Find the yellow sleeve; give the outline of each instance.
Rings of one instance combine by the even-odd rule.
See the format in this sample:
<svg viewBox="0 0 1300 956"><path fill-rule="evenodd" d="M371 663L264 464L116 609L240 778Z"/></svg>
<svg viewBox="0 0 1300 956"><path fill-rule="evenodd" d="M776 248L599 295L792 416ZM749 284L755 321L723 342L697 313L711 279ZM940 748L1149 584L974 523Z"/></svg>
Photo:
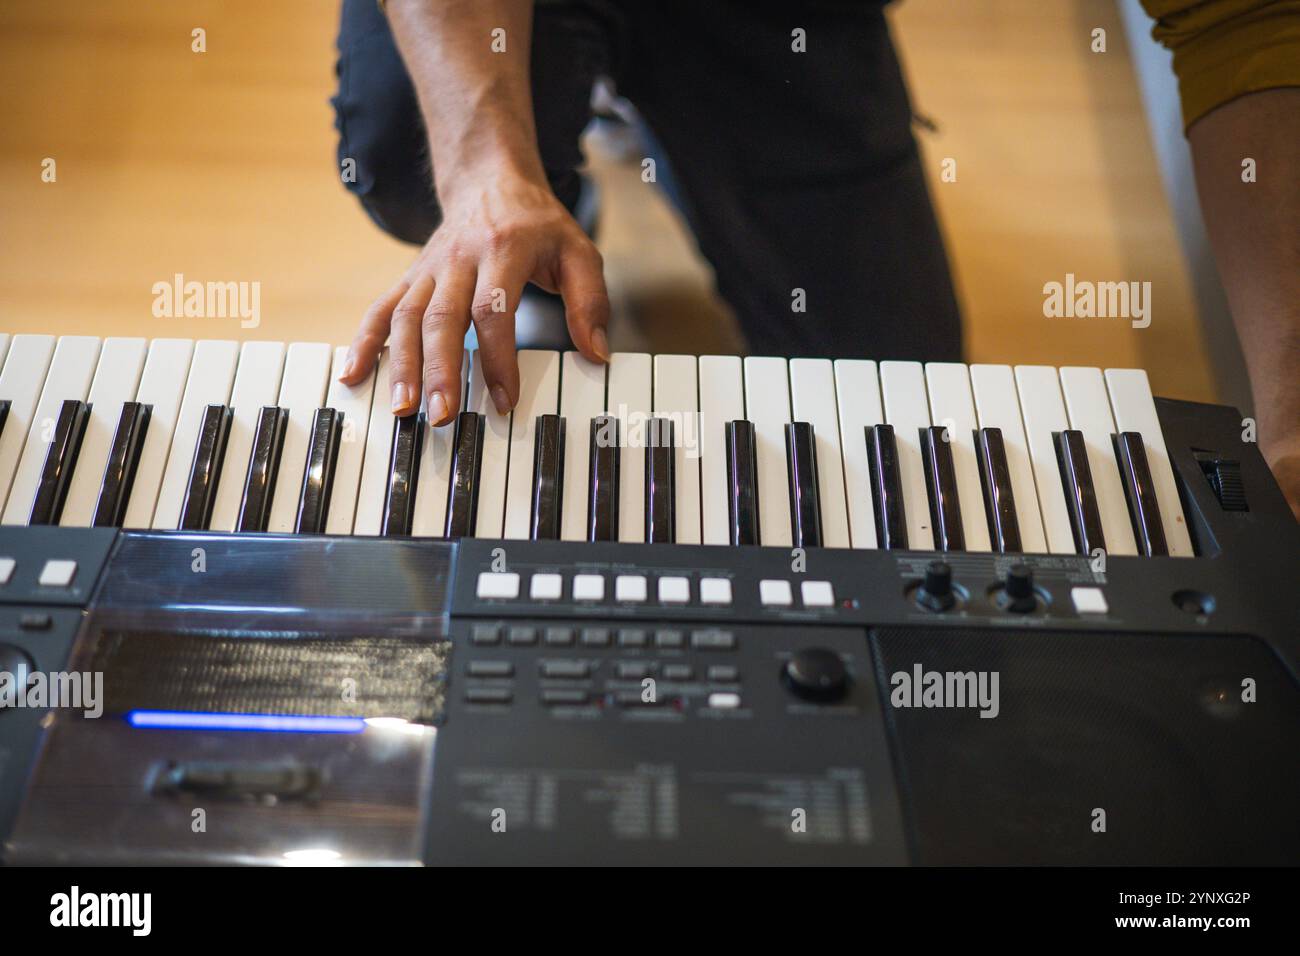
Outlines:
<svg viewBox="0 0 1300 956"><path fill-rule="evenodd" d="M1141 0L1146 12L1156 21L1151 35L1173 52L1173 69L1179 80L1184 129L1215 108L1245 94L1278 87L1300 86L1300 0Z"/></svg>

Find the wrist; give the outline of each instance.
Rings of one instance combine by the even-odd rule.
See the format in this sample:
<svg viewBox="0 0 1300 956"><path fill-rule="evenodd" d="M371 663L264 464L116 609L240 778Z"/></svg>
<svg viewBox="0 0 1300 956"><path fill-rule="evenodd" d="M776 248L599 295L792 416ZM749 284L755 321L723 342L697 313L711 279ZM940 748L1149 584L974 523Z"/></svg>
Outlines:
<svg viewBox="0 0 1300 956"><path fill-rule="evenodd" d="M468 141L461 142L452 147L431 145L434 186L441 201L448 202L465 188L475 192L491 184L516 184L522 186L547 187L547 178L535 145L516 141L521 137L503 137L490 134L478 134Z"/></svg>
<svg viewBox="0 0 1300 956"><path fill-rule="evenodd" d="M435 173L435 188L445 218L455 218L454 213L460 207L480 204L486 194L512 197L512 204L519 206L534 206L541 201L554 198L540 162L534 167L507 157L495 155L478 162L463 165L458 163L445 168L442 174Z"/></svg>

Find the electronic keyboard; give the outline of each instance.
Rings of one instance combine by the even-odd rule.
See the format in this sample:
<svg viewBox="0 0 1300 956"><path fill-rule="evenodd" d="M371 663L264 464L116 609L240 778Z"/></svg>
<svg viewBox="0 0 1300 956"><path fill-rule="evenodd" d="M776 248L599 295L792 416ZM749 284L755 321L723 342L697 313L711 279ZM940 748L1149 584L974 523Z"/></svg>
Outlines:
<svg viewBox="0 0 1300 956"><path fill-rule="evenodd" d="M520 350L520 402L501 416L488 398L478 353L466 354L460 413L446 428L390 413L387 353L359 387L337 381L346 350L323 344L0 334L0 858L9 863L1291 863L1300 849L1294 755L1300 740L1300 647L1294 598L1300 531L1235 409L1154 398L1142 370L617 353L603 366L572 352Z"/></svg>

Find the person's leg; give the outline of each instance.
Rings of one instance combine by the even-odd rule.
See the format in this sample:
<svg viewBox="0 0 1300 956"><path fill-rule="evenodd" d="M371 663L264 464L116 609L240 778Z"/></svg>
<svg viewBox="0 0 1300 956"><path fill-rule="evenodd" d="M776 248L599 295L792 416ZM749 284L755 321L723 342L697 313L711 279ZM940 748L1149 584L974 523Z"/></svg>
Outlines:
<svg viewBox="0 0 1300 956"><path fill-rule="evenodd" d="M433 189L424 127L413 87L386 20L375 0L344 0L338 42L338 88L333 100L340 170L350 159L356 176L345 184L381 229L404 241L423 244L442 218ZM531 62L534 107L541 157L554 193L573 212L582 193L580 136L589 119L591 90L595 77L609 69L609 21L598 13L600 6L577 2L540 6L535 10Z"/></svg>
<svg viewBox="0 0 1300 956"><path fill-rule="evenodd" d="M619 87L638 107L671 158L683 208L703 252L714 266L721 295L734 307L753 353L892 359L957 360L961 355L960 321L944 251L911 129L911 108L881 8L875 3L822 0L797 7L754 2L697 3L681 0L647 4L626 0L628 38ZM793 51L795 29L805 30L806 52Z"/></svg>

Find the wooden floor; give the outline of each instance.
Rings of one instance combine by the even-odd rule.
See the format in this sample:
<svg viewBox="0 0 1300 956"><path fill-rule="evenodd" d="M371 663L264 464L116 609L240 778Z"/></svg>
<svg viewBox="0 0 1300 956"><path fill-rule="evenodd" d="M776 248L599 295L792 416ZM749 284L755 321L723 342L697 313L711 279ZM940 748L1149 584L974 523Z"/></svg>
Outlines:
<svg viewBox="0 0 1300 956"><path fill-rule="evenodd" d="M346 341L367 302L405 268L412 251L378 233L338 183L330 107L336 9L320 0L279 0L271 4L206 0L7 0L0 8L0 83L6 92L0 146L0 331ZM917 109L939 127L922 138L965 312L967 355L973 361L1144 366L1163 395L1213 398L1185 269L1159 179L1114 4L1100 0L906 0L892 10ZM683 227L665 203L648 203L636 167L603 160L593 163L604 193L602 243L616 310L614 348L734 350L739 342ZM1150 281L1155 321L1142 331L1119 319L1044 319L1042 286L1070 274L1096 281ZM152 316L152 285L179 273L196 280L260 282L262 322L244 330L234 319L160 319ZM1092 28L1107 29L1109 52L1089 52ZM207 30L207 53L191 53L191 29ZM937 181L945 157L957 160L957 182ZM56 160L57 182L41 182L44 159Z"/></svg>

